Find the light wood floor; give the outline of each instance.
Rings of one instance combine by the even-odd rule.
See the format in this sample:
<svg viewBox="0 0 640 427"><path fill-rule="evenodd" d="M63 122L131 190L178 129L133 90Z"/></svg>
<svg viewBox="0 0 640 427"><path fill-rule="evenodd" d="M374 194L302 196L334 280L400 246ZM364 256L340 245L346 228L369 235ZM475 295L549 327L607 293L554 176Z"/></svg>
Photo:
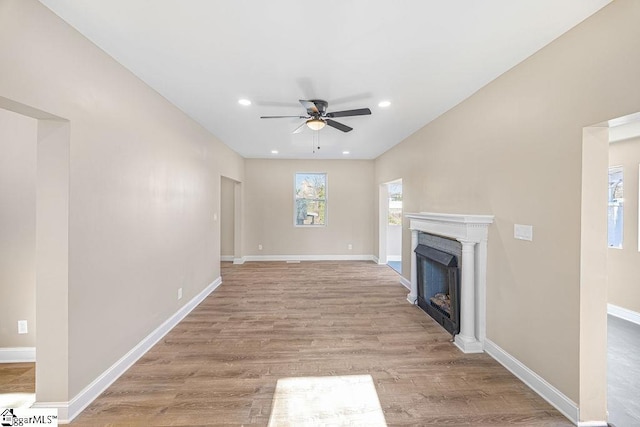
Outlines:
<svg viewBox="0 0 640 427"><path fill-rule="evenodd" d="M133 425L149 426L168 425L192 425L264 426L268 423L276 382L279 378L368 374L372 376L387 424L391 426L462 425L485 426L515 425L532 426L572 426L569 421L486 354L464 355L450 341L450 336L423 312L406 301L407 290L399 284L398 275L388 267L368 262L307 262L292 264L272 263L223 264L223 284L79 416L72 426Z"/></svg>
<svg viewBox="0 0 640 427"><path fill-rule="evenodd" d="M8 364L0 364L0 394L9 393L35 393L35 363L10 363Z"/></svg>

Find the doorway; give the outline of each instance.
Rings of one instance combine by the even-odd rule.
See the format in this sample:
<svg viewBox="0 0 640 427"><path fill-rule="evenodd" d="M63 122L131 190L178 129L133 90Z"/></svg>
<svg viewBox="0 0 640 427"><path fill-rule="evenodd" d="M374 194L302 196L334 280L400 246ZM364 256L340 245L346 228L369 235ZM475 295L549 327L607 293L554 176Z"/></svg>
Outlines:
<svg viewBox="0 0 640 427"><path fill-rule="evenodd" d="M35 407L58 408L60 420L68 419L68 408L58 403L68 401L67 387L69 376L67 352L68 340L69 244L69 174L70 150L70 124L68 120L0 96L0 108L27 120L36 119L34 144L36 157L35 166L35 243L33 259L35 275L35 289L33 294L35 318L38 324L34 350L37 355L37 363L35 367ZM28 321L26 330L30 329Z"/></svg>
<svg viewBox="0 0 640 427"><path fill-rule="evenodd" d="M220 182L220 258L221 262L227 262L242 263L241 248L242 196L242 190L241 183L233 179L221 175Z"/></svg>
<svg viewBox="0 0 640 427"><path fill-rule="evenodd" d="M36 181L37 177L36 158L38 123L35 119L15 112L0 108L0 207L0 283L0 301L6 302L0 314L0 361L3 365L0 386L0 408L29 407L35 400L36 312Z"/></svg>
<svg viewBox="0 0 640 427"><path fill-rule="evenodd" d="M616 409L616 394L624 399L638 394L628 390L619 393L614 390L622 384L616 382L612 363L617 363L615 347L619 337L608 334L609 327L607 313L612 314L612 299L615 295L618 278L616 269L612 269L615 252L621 244L625 246L624 240L632 240L633 254L638 257L637 228L635 238L629 239L629 230L623 232L622 242L615 234L609 240L608 225L608 216L615 215L613 223L624 218L624 223L628 222L631 211L627 209L629 192L624 190L624 199L619 194L624 187L614 185L613 199L623 199L625 214L620 216L621 200L612 200L608 203L611 142L611 136L624 126L640 123L640 113L636 113L583 128L582 165L581 237L580 288L580 326L579 421L606 420L613 424L625 425L625 421L617 417L621 414ZM627 176L632 180L638 181L638 161ZM623 374L627 377L633 374L627 366ZM627 342L622 353L631 353ZM625 299L625 305L631 301L629 294ZM637 213L637 203L634 208Z"/></svg>
<svg viewBox="0 0 640 427"><path fill-rule="evenodd" d="M220 184L220 260L223 262L230 262L234 260L235 246L235 181L221 175Z"/></svg>
<svg viewBox="0 0 640 427"><path fill-rule="evenodd" d="M402 179L398 179L381 185L379 195L380 199L379 252L379 263L387 265L400 274L402 274L402 241L403 207L402 202Z"/></svg>
<svg viewBox="0 0 640 427"><path fill-rule="evenodd" d="M623 120L621 124L614 123L609 129L608 172L608 204L607 295L607 406L610 423L617 426L640 425L640 404L635 396L640 395L640 294L637 290L637 278L640 273L640 264L638 215L640 148L640 120L631 119Z"/></svg>

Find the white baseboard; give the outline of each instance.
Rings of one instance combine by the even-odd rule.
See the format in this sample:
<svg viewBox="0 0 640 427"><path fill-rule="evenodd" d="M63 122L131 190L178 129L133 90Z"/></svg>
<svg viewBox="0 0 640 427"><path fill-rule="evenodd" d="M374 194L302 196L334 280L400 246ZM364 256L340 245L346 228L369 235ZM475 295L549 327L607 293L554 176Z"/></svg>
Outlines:
<svg viewBox="0 0 640 427"><path fill-rule="evenodd" d="M233 264L238 265L244 264L246 260L245 257L242 257L238 258L234 258L233 260Z"/></svg>
<svg viewBox="0 0 640 427"><path fill-rule="evenodd" d="M8 347L4 348L0 348L0 363L15 363L36 362L36 351L35 347Z"/></svg>
<svg viewBox="0 0 640 427"><path fill-rule="evenodd" d="M607 304L607 312L611 315L636 324L640 325L640 313L621 307L611 304Z"/></svg>
<svg viewBox="0 0 640 427"><path fill-rule="evenodd" d="M250 262L261 261L374 261L374 255L248 255L243 257L244 261Z"/></svg>
<svg viewBox="0 0 640 427"><path fill-rule="evenodd" d="M31 407L38 408L58 408L59 423L64 424L70 422L128 369L158 342L212 292L222 283L222 278L218 278L176 312L141 341L118 361L104 372L68 402L37 402Z"/></svg>
<svg viewBox="0 0 640 427"><path fill-rule="evenodd" d="M409 290L411 289L411 282L402 276L400 276L400 283L404 286Z"/></svg>
<svg viewBox="0 0 640 427"><path fill-rule="evenodd" d="M387 257L387 261L401 261L402 259L401 255L395 255L397 256L389 255Z"/></svg>
<svg viewBox="0 0 640 427"><path fill-rule="evenodd" d="M225 256L221 255L220 257L220 261L223 262L231 262L235 260L235 257L233 256Z"/></svg>
<svg viewBox="0 0 640 427"><path fill-rule="evenodd" d="M484 347L485 351L497 361L553 406L575 424L578 425L579 415L579 410L578 405L537 374L490 340L485 338Z"/></svg>
<svg viewBox="0 0 640 427"><path fill-rule="evenodd" d="M607 427L610 425L606 422L602 421L588 421L584 422L578 422L577 425L579 427Z"/></svg>
<svg viewBox="0 0 640 427"><path fill-rule="evenodd" d="M372 256L372 261L376 263L377 264L382 264L380 260L377 256L373 255Z"/></svg>

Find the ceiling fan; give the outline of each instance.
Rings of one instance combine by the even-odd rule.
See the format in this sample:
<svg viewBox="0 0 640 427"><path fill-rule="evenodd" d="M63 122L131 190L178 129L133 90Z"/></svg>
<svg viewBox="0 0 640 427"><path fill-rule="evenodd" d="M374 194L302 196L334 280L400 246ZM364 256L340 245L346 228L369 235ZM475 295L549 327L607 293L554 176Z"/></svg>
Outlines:
<svg viewBox="0 0 640 427"><path fill-rule="evenodd" d="M290 116L261 116L260 119L273 118L297 118L305 119L307 120L292 132L297 133L301 132L305 125L313 130L320 130L326 125L344 132L350 132L353 128L331 119L338 117L342 117L366 115L371 115L371 110L367 108L331 112L327 112L328 103L327 101L315 99L316 100L298 100L306 110L306 115Z"/></svg>

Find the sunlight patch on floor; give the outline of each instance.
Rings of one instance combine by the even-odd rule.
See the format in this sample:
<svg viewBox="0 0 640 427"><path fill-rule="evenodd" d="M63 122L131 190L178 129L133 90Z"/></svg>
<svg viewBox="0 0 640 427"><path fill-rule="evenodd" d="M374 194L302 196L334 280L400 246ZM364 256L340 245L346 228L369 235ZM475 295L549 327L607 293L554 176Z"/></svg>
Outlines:
<svg viewBox="0 0 640 427"><path fill-rule="evenodd" d="M271 414L268 427L293 426L297 427L325 425L338 426L348 426L361 425L371 427L386 427L386 423L372 377L368 375L352 375L348 376L314 377L283 378L278 380L273 400Z"/></svg>
<svg viewBox="0 0 640 427"><path fill-rule="evenodd" d="M0 393L0 408L12 408L16 409L21 408L30 408L35 401L35 393Z"/></svg>

